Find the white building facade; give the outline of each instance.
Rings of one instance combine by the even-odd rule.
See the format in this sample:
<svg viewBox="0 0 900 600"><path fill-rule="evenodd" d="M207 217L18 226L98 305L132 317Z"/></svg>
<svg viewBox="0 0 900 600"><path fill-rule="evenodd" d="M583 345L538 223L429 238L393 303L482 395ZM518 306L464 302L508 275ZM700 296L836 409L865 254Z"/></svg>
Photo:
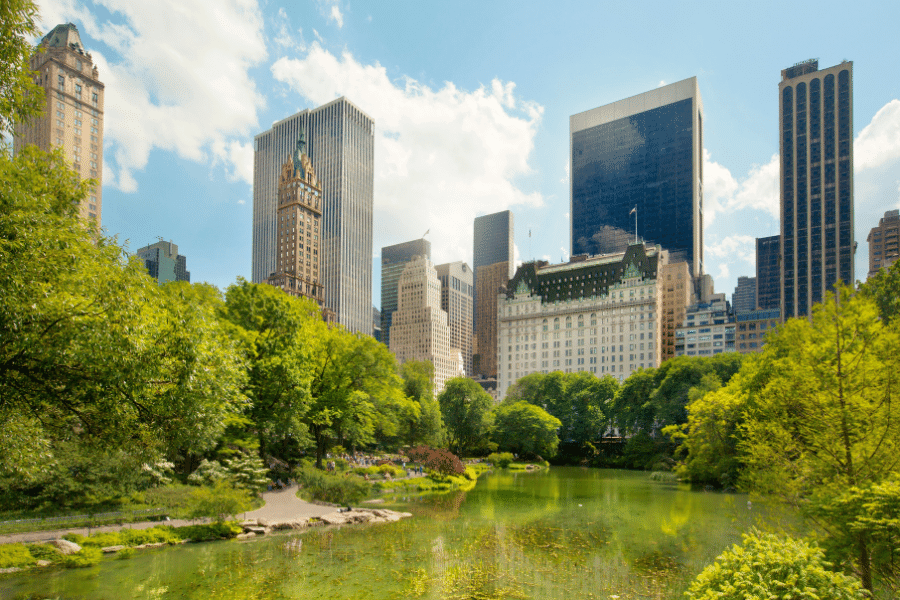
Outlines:
<svg viewBox="0 0 900 600"><path fill-rule="evenodd" d="M440 393L448 379L460 375L463 359L459 349L451 348L450 341L451 335L447 312L441 309L441 283L431 262L424 256L419 256L408 263L400 276L397 293L398 307L393 314L390 339L390 349L401 364L409 360L428 361L434 365L433 389L435 394Z"/></svg>
<svg viewBox="0 0 900 600"><path fill-rule="evenodd" d="M531 373L588 371L599 377L610 374L621 382L638 369L659 366L661 359L661 325L662 289L658 273L659 265L667 263L668 255L658 247L635 244L625 252L591 257L575 257L568 263L553 266L543 262L522 264L511 282L506 294L501 294L498 303L499 398L504 398L509 388L520 378Z"/></svg>

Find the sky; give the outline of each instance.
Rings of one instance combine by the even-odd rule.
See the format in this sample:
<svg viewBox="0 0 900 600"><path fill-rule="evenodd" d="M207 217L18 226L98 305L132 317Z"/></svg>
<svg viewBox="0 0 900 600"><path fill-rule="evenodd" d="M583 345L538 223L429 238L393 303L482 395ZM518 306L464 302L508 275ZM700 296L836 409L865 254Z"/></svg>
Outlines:
<svg viewBox="0 0 900 600"><path fill-rule="evenodd" d="M253 138L287 116L345 95L375 121L373 304L380 305L380 248L428 235L435 264L459 260L472 264L474 217L507 209L514 213L516 260L567 261L569 248L569 116L696 75L704 107L704 158L705 266L719 292L732 293L739 275L755 275L755 238L778 234L778 85L782 68L815 57L822 68L853 60L856 277L864 280L868 267L867 234L885 211L900 207L900 66L896 53L900 3L864 0L832 10L829 2L555 2L443 2L314 0L289 2L270 0L38 0L43 32L63 22L75 22L105 84L103 227L133 251L160 238L176 242L194 281L206 281L222 288L251 275Z"/></svg>

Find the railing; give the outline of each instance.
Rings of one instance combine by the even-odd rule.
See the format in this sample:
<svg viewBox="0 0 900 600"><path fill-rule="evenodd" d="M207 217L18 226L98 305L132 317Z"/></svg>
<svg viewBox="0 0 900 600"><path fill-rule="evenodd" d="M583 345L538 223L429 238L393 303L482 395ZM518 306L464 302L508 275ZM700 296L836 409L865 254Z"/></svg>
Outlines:
<svg viewBox="0 0 900 600"><path fill-rule="evenodd" d="M136 521L141 520L150 520L154 517L162 518L171 515L172 511L163 507L146 509L89 514L0 521L0 534L5 534L73 528L90 528L103 525Z"/></svg>

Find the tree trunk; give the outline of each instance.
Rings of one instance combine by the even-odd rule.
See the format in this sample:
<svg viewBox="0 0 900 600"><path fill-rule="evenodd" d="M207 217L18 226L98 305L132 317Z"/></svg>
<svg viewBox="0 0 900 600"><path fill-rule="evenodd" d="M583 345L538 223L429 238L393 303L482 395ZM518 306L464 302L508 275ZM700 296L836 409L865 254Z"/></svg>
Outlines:
<svg viewBox="0 0 900 600"><path fill-rule="evenodd" d="M864 534L860 534L858 541L860 578L863 587L871 593L874 598L874 593L872 581L871 566L868 544Z"/></svg>

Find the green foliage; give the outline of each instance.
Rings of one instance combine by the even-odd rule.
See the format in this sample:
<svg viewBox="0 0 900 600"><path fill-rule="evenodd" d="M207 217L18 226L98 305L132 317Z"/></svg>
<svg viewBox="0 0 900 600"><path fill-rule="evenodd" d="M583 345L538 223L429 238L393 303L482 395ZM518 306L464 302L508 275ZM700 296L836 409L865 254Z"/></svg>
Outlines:
<svg viewBox="0 0 900 600"><path fill-rule="evenodd" d="M514 459L513 453L504 452L502 453L493 453L488 456L486 460L497 468L508 468Z"/></svg>
<svg viewBox="0 0 900 600"><path fill-rule="evenodd" d="M30 68L29 60L34 48L29 40L40 34L36 24L39 18L36 4L29 0L4 0L0 5L0 134L12 134L14 123L27 123L29 119L39 114L44 104L44 94L42 88L33 81L36 75Z"/></svg>
<svg viewBox="0 0 900 600"><path fill-rule="evenodd" d="M59 550L50 544L42 543L33 543L26 546L31 555L37 560L46 560L54 563L60 561L63 555Z"/></svg>
<svg viewBox="0 0 900 600"><path fill-rule="evenodd" d="M444 423L446 427L450 449L460 455L473 448L488 436L493 419L492 410L493 401L487 392L473 380L463 377L458 377L448 380L438 398Z"/></svg>
<svg viewBox="0 0 900 600"><path fill-rule="evenodd" d="M94 533L90 537L77 534L68 534L63 538L87 548L99 549L104 547L122 545L128 547L133 547L148 544L164 543L172 545L180 543L186 540L203 541L232 538L242 531L241 527L233 522L216 522L212 523L178 527L163 525L145 529L120 529L119 531Z"/></svg>
<svg viewBox="0 0 900 600"><path fill-rule="evenodd" d="M368 495L370 488L366 482L355 476L349 475L332 475L319 469L310 468L295 470L294 475L301 487L299 494L305 499L321 501L343 505L358 503Z"/></svg>
<svg viewBox="0 0 900 600"><path fill-rule="evenodd" d="M194 490L192 494L193 506L188 515L192 518L212 517L218 522L223 522L239 513L249 510L252 506L251 496L246 490L232 487L229 482L223 480L210 487L201 487Z"/></svg>
<svg viewBox="0 0 900 600"><path fill-rule="evenodd" d="M19 543L12 543L10 544L0 544L0 568L23 568L35 564L37 558L32 555L27 545Z"/></svg>
<svg viewBox="0 0 900 600"><path fill-rule="evenodd" d="M900 314L900 261L896 261L889 269L880 269L874 276L870 277L861 286L859 291L861 295L873 301L877 306L879 315L885 325L892 325Z"/></svg>
<svg viewBox="0 0 900 600"><path fill-rule="evenodd" d="M175 532L182 540L203 541L208 541L222 539L230 539L242 532L241 526L234 522L215 522L215 523L185 526L175 528Z"/></svg>
<svg viewBox="0 0 900 600"><path fill-rule="evenodd" d="M433 446L440 446L444 441L443 423L438 402L434 399L432 382L434 367L430 361L407 361L400 366L400 374L403 379L403 393L409 398L419 404L418 416L406 423L405 440L406 445L414 445L423 444Z"/></svg>
<svg viewBox="0 0 900 600"><path fill-rule="evenodd" d="M511 451L519 455L528 457L545 456L551 457L555 455L558 445L557 431L561 426L561 421L538 406L525 402L503 403L496 409L492 437L500 449Z"/></svg>
<svg viewBox="0 0 900 600"><path fill-rule="evenodd" d="M87 546L82 548L82 550L74 554L66 555L61 559L60 564L68 568L82 568L92 566L100 562L103 555L101 548Z"/></svg>
<svg viewBox="0 0 900 600"><path fill-rule="evenodd" d="M188 476L187 480L189 484L200 486L201 485L211 486L220 481L227 479L229 474L222 464L215 460L211 460L203 459L197 469Z"/></svg>
<svg viewBox="0 0 900 600"><path fill-rule="evenodd" d="M685 595L692 600L738 600L780 598L818 600L824 598L831 600L863 599L868 597L858 581L841 573L829 570L830 564L825 561L822 549L799 540L780 538L771 534L762 534L755 531L743 536L743 544L723 553L697 577Z"/></svg>

